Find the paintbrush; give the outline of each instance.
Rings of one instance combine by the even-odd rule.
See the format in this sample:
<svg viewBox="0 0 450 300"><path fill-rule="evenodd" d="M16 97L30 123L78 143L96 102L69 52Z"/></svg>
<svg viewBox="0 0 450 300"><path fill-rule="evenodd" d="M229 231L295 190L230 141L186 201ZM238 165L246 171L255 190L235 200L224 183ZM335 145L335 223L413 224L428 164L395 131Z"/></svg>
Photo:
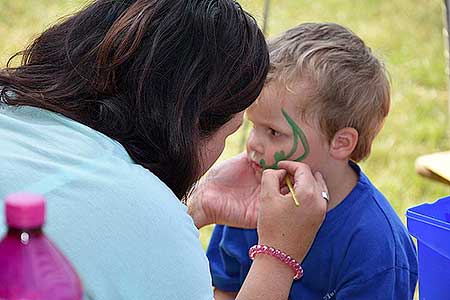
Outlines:
<svg viewBox="0 0 450 300"><path fill-rule="evenodd" d="M300 204L296 197L296 195L291 181L289 175L287 175L285 179L286 183L291 194L293 198L295 204L298 208L300 205Z"/></svg>

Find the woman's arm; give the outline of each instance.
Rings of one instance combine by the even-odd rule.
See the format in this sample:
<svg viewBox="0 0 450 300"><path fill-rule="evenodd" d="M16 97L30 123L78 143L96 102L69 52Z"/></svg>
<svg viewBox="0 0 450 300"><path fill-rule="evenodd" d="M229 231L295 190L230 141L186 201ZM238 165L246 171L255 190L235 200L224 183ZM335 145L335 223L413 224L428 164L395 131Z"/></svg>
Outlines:
<svg viewBox="0 0 450 300"><path fill-rule="evenodd" d="M288 296L292 282L293 274L291 269L272 258L267 256L256 257L248 275L249 279L245 281L239 294L239 298L237 298L239 292L226 292L216 288L214 290L214 299L217 300L252 299L281 299L286 300ZM262 276L257 276L258 273Z"/></svg>
<svg viewBox="0 0 450 300"><path fill-rule="evenodd" d="M245 281L236 299L237 300L255 300L259 299L282 300L287 300L293 280L294 273L292 271L288 266L267 255L260 255L255 258Z"/></svg>
<svg viewBox="0 0 450 300"><path fill-rule="evenodd" d="M294 189L300 203L300 207L295 207L291 194L281 195L281 186L285 183L286 171L282 170L268 170L264 171L261 184L261 202L258 217L258 230L259 244L264 244L284 251L299 262L303 261L325 217L327 204L321 195L322 191L327 191L326 185L321 175L317 173L313 175L306 164L291 162L280 162L279 167L286 170L290 174L294 174ZM256 256L251 268L238 295L237 300L253 300L260 299L287 300L293 280L294 273L285 263L267 255L261 254Z"/></svg>
<svg viewBox="0 0 450 300"><path fill-rule="evenodd" d="M264 244L283 251L302 263L325 217L327 203L321 196L323 191L327 192L327 187L320 173L313 174L306 164L294 162L279 162L280 170L265 170L261 181L257 225L259 244ZM241 300L265 299L276 300L287 300L293 280L294 272L282 262L267 255L261 254L256 257L240 291L236 299ZM285 195L281 193L287 174L294 177L294 187L296 195L300 203L300 207L296 207L290 194ZM229 213L235 210L226 210L223 215L220 210L213 213L226 223L227 219L237 222L237 217ZM214 201L221 201L216 197L203 197L204 204ZM239 176L235 176L236 186L242 181ZM235 202L242 202L241 197L237 196ZM227 197L228 202L234 200ZM205 191L202 195L208 195Z"/></svg>

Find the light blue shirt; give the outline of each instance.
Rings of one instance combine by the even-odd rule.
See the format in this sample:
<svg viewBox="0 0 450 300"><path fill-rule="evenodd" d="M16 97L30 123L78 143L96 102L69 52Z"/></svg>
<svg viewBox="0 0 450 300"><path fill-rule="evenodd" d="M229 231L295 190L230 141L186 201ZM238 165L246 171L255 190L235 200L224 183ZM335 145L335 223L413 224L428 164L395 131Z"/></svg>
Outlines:
<svg viewBox="0 0 450 300"><path fill-rule="evenodd" d="M134 162L119 143L88 127L58 114L37 108L27 107L16 108L0 104L0 200L2 207L0 217L0 236L6 231L3 209L3 200L10 193L25 191L43 194L47 200L47 221L44 230L74 265L80 276L88 299L103 300L186 299L209 300L213 298L208 262L199 240L199 234L184 206L166 185L150 172Z"/></svg>

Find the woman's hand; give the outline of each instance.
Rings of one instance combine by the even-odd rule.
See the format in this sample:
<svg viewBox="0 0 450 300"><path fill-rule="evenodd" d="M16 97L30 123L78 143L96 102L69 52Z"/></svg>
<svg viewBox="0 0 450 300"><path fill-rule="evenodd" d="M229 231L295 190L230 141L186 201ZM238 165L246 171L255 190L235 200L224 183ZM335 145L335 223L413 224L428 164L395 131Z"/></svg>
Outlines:
<svg viewBox="0 0 450 300"><path fill-rule="evenodd" d="M261 188L261 197L258 218L258 228L259 244L264 244L284 251L299 262L303 261L324 219L327 207L326 200L322 198L322 192L328 192L325 182L319 173L313 174L307 165L302 163L285 161L278 164L280 170L265 170L262 177ZM294 273L287 265L267 255L257 255L254 260L247 276L239 293L236 298L237 300L272 299L287 299L292 284ZM295 181L294 187L296 196L300 203L299 208L295 205L291 194L282 193L286 175L292 176Z"/></svg>
<svg viewBox="0 0 450 300"><path fill-rule="evenodd" d="M268 245L286 252L300 262L304 259L324 219L327 207L327 202L322 196L322 192L328 192L326 185L320 173L313 174L307 164L296 162L284 161L279 163L280 170L265 170L262 177L261 190L261 201L259 209L258 224L258 229L259 243ZM291 194L285 194L281 192L287 173L295 179L294 189L300 206L296 208Z"/></svg>
<svg viewBox="0 0 450 300"><path fill-rule="evenodd" d="M249 163L245 152L221 163L211 169L208 173L198 184L188 199L189 214L192 216L197 227L200 228L205 225L215 223L244 228L256 228L257 214L259 204L260 188L260 179L256 174L254 170Z"/></svg>

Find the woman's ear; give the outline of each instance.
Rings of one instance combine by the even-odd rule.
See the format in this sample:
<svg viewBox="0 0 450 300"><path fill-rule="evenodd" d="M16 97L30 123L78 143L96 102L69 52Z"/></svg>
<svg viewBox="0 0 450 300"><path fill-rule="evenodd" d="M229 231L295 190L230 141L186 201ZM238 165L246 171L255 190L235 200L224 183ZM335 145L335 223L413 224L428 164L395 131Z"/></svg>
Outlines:
<svg viewBox="0 0 450 300"><path fill-rule="evenodd" d="M357 144L359 135L357 130L351 127L347 127L341 129L336 132L330 144L330 154L333 158L341 160L342 159L349 159Z"/></svg>

